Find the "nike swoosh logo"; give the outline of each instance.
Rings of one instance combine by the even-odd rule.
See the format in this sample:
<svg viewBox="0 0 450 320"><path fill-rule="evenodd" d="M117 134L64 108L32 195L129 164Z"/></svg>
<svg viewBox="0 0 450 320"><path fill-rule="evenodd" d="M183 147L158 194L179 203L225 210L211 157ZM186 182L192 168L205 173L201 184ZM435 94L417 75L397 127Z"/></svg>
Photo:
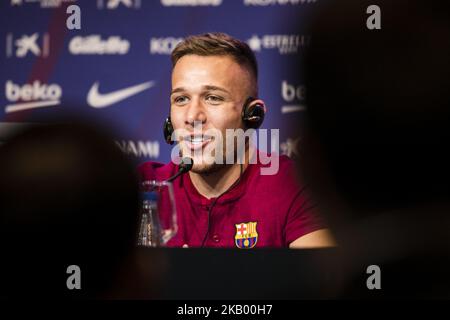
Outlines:
<svg viewBox="0 0 450 320"><path fill-rule="evenodd" d="M104 108L123 100L137 94L154 86L154 81L150 81L123 89L104 94L99 93L98 89L99 87L99 82L95 82L88 92L87 101L90 106L94 108Z"/></svg>

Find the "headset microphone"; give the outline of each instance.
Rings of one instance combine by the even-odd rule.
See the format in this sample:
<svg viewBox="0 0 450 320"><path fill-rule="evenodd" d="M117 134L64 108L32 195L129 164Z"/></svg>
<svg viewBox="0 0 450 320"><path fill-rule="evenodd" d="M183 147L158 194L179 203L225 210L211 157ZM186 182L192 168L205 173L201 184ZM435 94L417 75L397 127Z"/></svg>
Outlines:
<svg viewBox="0 0 450 320"><path fill-rule="evenodd" d="M193 165L193 159L188 157L185 157L181 159L181 162L179 166L178 172L174 175L165 181L167 182L171 182L181 175L188 172L192 169Z"/></svg>

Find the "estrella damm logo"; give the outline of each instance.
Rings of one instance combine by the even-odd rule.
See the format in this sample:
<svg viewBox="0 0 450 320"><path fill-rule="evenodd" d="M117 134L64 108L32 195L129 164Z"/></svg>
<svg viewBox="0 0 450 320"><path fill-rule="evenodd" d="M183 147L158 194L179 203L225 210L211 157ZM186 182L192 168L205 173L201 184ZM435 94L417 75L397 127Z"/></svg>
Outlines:
<svg viewBox="0 0 450 320"><path fill-rule="evenodd" d="M248 249L253 248L256 244L258 239L257 226L257 222L247 222L249 223L245 223L235 224L236 228L235 243L238 248L243 249Z"/></svg>

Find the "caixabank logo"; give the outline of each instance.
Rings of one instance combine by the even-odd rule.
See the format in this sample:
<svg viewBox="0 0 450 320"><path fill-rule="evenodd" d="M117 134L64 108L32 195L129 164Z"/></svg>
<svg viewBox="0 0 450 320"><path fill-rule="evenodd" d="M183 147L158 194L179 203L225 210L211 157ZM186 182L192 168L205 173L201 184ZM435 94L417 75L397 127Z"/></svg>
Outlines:
<svg viewBox="0 0 450 320"><path fill-rule="evenodd" d="M41 34L37 32L33 33L16 35L12 33L8 33L6 36L6 42L5 53L7 58L15 58L40 57L45 58L49 56L50 48L50 37L48 33Z"/></svg>
<svg viewBox="0 0 450 320"><path fill-rule="evenodd" d="M285 141L280 144L280 154L285 155L289 157L294 159L300 157L299 148L299 146L301 138L298 136L294 137L288 137Z"/></svg>
<svg viewBox="0 0 450 320"><path fill-rule="evenodd" d="M33 83L20 85L15 83L11 80L7 80L5 86L5 94L6 98L10 103L4 107L5 113L9 113L32 109L53 106L59 105L61 103L62 89L60 85L56 84L50 84L42 83L38 80L33 81Z"/></svg>
<svg viewBox="0 0 450 320"><path fill-rule="evenodd" d="M139 9L141 6L141 0L97 0L97 8L100 9L112 10L121 9Z"/></svg>

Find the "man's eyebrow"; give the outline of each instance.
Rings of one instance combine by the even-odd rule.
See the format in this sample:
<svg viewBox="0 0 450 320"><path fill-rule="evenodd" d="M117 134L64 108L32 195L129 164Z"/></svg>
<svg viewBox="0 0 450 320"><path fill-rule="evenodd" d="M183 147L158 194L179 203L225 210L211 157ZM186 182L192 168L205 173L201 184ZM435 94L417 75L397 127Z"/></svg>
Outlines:
<svg viewBox="0 0 450 320"><path fill-rule="evenodd" d="M225 89L224 88L212 85L207 85L202 87L205 88L203 89L210 91L222 91L228 94L230 94L228 93L230 92Z"/></svg>
<svg viewBox="0 0 450 320"><path fill-rule="evenodd" d="M185 88L181 87L179 87L174 89L173 89L170 94L171 95L178 92L182 92L186 91Z"/></svg>
<svg viewBox="0 0 450 320"><path fill-rule="evenodd" d="M221 87L216 86L212 85L206 85L202 87L203 90L210 91L220 91L224 92L228 94L230 94L231 93L227 90ZM170 94L171 95L175 93L181 92L185 92L187 90L183 87L179 87L174 89L173 89Z"/></svg>

